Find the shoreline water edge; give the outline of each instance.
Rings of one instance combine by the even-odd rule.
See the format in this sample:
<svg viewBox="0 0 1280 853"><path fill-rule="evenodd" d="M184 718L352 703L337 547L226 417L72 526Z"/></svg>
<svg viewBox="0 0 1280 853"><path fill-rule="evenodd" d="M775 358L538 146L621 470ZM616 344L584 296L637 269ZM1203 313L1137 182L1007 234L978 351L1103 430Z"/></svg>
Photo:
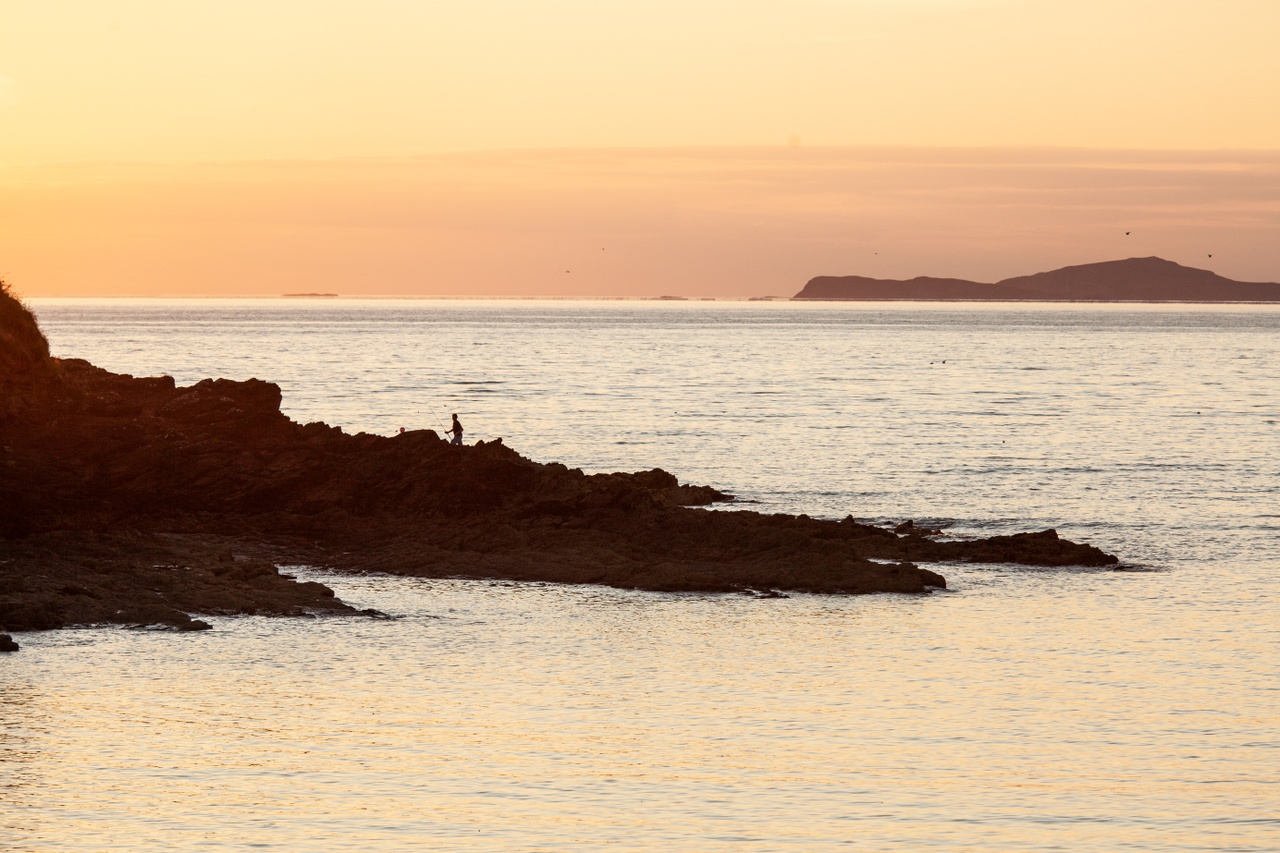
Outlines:
<svg viewBox="0 0 1280 853"><path fill-rule="evenodd" d="M299 616L356 611L321 583L295 581L279 565L314 565L342 571L591 584L659 591L733 592L775 596L790 591L839 594L922 593L947 586L943 576L916 564L949 561L1057 566L1115 566L1117 557L1044 531L969 540L904 523L892 529L856 522L713 508L734 498L711 487L687 485L663 470L589 475L558 463L535 463L496 440L455 448L430 429L390 436L349 434L320 422L299 424L280 412L281 389L268 381L209 379L181 388L168 376L141 378L108 372L82 360L53 358L32 314L6 291L0 296L0 579L0 630L16 632L90 624L142 625L193 631L210 627L201 617L243 613Z"/></svg>

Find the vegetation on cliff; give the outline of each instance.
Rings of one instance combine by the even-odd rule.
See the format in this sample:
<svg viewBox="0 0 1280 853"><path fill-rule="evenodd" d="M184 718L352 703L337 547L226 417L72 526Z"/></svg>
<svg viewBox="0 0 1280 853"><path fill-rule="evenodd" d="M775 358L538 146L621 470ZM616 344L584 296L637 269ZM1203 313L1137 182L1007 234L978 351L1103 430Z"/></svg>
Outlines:
<svg viewBox="0 0 1280 853"><path fill-rule="evenodd" d="M46 364L49 358L48 342L40 330L34 317L12 292L9 284L0 278L0 390L19 377L24 377Z"/></svg>

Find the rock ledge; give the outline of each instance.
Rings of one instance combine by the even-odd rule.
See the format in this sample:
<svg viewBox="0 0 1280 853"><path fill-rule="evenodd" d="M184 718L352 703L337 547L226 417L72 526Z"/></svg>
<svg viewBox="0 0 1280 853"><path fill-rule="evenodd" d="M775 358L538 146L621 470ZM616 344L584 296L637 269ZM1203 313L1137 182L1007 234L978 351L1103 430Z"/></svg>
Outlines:
<svg viewBox="0 0 1280 853"><path fill-rule="evenodd" d="M497 441L453 448L431 429L394 436L351 435L322 423L298 424L280 413L281 390L271 382L216 379L178 388L171 377L138 378L111 373L78 359L52 359L32 316L6 293L0 292L0 592L0 629L14 631L98 623L161 625L186 631L209 627L189 614L254 613L288 615L352 612L320 583L298 583L276 567L285 563L433 577L469 577L599 584L662 591L801 591L827 593L922 592L947 585L944 577L915 563L964 560L1047 565L1109 565L1117 558L1046 531L962 542L939 541L935 532L900 524L899 532L857 522L701 508L733 499L711 487L683 484L665 470L590 475L557 463L537 464Z"/></svg>

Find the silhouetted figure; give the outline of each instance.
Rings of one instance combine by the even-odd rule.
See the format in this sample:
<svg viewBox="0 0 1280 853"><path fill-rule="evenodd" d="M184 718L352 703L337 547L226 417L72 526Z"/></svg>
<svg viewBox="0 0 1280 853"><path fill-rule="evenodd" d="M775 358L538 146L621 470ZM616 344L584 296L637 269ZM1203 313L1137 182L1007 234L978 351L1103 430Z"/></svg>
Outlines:
<svg viewBox="0 0 1280 853"><path fill-rule="evenodd" d="M462 446L463 441L463 428L455 412L452 416L452 424L451 428L445 432L453 434L452 445Z"/></svg>

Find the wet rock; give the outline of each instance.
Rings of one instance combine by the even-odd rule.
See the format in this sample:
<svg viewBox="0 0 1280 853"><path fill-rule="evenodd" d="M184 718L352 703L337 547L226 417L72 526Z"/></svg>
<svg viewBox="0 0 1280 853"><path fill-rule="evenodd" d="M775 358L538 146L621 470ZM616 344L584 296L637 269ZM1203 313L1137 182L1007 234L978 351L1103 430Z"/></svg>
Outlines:
<svg viewBox="0 0 1280 853"><path fill-rule="evenodd" d="M1104 566L1117 564L1118 559L1091 545L1076 543L1061 539L1054 529L1044 531L992 537L985 539L955 544L954 550L962 554L964 559L971 562L996 563L1005 562L1036 566Z"/></svg>
<svg viewBox="0 0 1280 853"><path fill-rule="evenodd" d="M11 635L5 634L0 634L0 653L16 652L20 650L20 645L12 639Z"/></svg>
<svg viewBox="0 0 1280 853"><path fill-rule="evenodd" d="M941 575L925 569L919 569L922 577L922 581L926 587L941 589L947 589L947 584L945 578Z"/></svg>
<svg viewBox="0 0 1280 853"><path fill-rule="evenodd" d="M915 524L914 520L909 519L893 527L893 533L904 535L915 535L925 537L930 537L942 535L942 529L919 526Z"/></svg>

